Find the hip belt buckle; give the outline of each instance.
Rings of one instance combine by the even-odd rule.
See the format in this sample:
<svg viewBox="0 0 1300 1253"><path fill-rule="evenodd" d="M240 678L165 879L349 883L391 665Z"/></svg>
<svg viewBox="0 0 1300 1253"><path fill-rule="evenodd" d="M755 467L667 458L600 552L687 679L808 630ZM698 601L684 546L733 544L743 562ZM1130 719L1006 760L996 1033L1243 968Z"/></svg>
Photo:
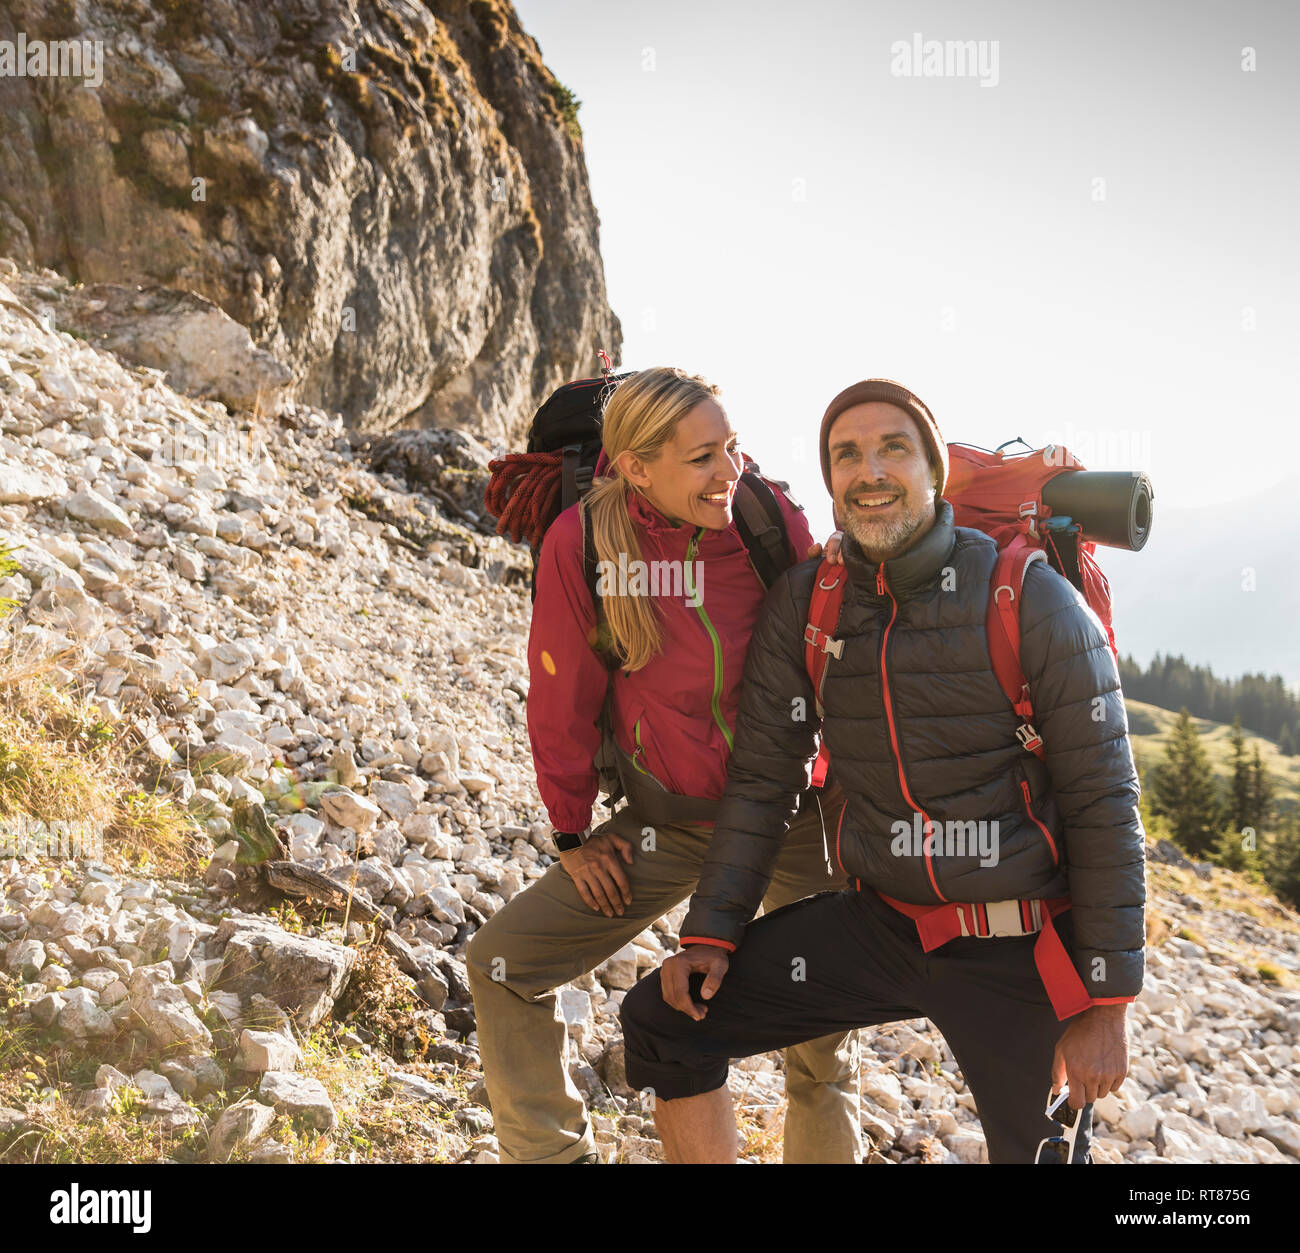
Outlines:
<svg viewBox="0 0 1300 1253"><path fill-rule="evenodd" d="M958 906L963 935L984 938L1015 937L1038 933L1042 928L1042 902L1038 900L1012 900L979 904L966 904Z"/></svg>

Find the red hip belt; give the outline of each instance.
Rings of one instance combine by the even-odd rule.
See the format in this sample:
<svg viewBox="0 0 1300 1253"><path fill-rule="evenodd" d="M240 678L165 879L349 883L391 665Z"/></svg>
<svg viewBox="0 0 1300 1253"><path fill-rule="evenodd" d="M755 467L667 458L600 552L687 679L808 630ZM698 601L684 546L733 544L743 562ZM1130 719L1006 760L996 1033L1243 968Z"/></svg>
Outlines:
<svg viewBox="0 0 1300 1253"><path fill-rule="evenodd" d="M915 922L923 950L928 953L953 939L965 936L985 938L1037 934L1034 950L1035 963L1058 1020L1064 1021L1090 1007L1093 1003L1053 924L1053 918L1071 908L1071 898L1012 900L984 903L951 902L938 905L912 905L876 891L882 900Z"/></svg>

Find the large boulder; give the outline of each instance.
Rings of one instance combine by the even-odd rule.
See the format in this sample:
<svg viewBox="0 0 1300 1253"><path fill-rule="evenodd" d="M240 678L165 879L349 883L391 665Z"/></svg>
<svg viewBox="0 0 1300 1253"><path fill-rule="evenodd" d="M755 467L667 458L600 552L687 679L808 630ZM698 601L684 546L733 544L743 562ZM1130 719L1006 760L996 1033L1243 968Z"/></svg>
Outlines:
<svg viewBox="0 0 1300 1253"><path fill-rule="evenodd" d="M262 1078L258 1091L260 1099L273 1106L277 1113L284 1114L320 1131L329 1132L336 1126L337 1115L326 1089L318 1079L288 1072L268 1072Z"/></svg>
<svg viewBox="0 0 1300 1253"><path fill-rule="evenodd" d="M594 211L573 100L547 69L508 0L331 0L177 5L166 0L82 0L71 6L16 0L0 9L0 41L102 40L103 60L78 77L0 76L0 255L59 270L79 282L193 291L248 330L253 350L200 306L189 305L170 339L158 319L130 353L191 353L206 327L223 348L173 367L202 370L215 358L224 365L217 385L200 378L200 389L242 406L280 387L277 360L291 371L300 399L345 414L356 427L457 426L496 440L517 437L535 406L561 381L594 371L596 346L618 355L621 331L607 301Z"/></svg>
<svg viewBox="0 0 1300 1253"><path fill-rule="evenodd" d="M51 475L29 469L19 465L0 462L0 504L23 503L46 500L62 494L65 486Z"/></svg>
<svg viewBox="0 0 1300 1253"><path fill-rule="evenodd" d="M244 1029L240 1035L235 1063L238 1069L259 1073L271 1071L287 1071L295 1069L302 1061L301 1051L295 1041L280 1032Z"/></svg>
<svg viewBox="0 0 1300 1253"><path fill-rule="evenodd" d="M128 1002L131 1022L144 1030L153 1045L160 1050L172 1049L198 1051L209 1050L212 1044L211 1033L192 1008L182 988L174 982L174 970L169 962L161 962L136 968L130 977Z"/></svg>
<svg viewBox="0 0 1300 1253"><path fill-rule="evenodd" d="M275 1109L249 1096L227 1107L220 1115L210 1134L205 1156L208 1162L227 1162L236 1152L247 1152L265 1137L275 1117Z"/></svg>
<svg viewBox="0 0 1300 1253"><path fill-rule="evenodd" d="M292 371L254 343L248 330L211 302L193 293L158 287L127 287L116 284L97 284L70 292L63 305L65 321L90 341L130 362L164 371L170 387L196 397L219 400L232 410L277 411L293 379Z"/></svg>
<svg viewBox="0 0 1300 1253"><path fill-rule="evenodd" d="M224 952L216 983L221 989L247 997L260 993L285 1010L303 1032L325 1019L344 987L355 960L355 950L318 939L292 934L264 920L238 917L223 919L210 943L211 949Z"/></svg>

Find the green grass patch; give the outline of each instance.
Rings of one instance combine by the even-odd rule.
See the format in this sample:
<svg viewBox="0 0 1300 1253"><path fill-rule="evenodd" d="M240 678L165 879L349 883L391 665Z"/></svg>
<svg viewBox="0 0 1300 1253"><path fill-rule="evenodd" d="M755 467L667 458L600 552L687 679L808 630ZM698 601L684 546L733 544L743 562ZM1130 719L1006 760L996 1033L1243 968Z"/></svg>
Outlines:
<svg viewBox="0 0 1300 1253"><path fill-rule="evenodd" d="M1139 701L1125 700L1130 736L1135 756L1143 772L1156 764L1164 754L1168 737L1178 717L1178 713ZM1276 786L1274 808L1278 816L1300 811L1300 756L1285 756L1275 742L1247 731L1246 738L1251 750L1258 743L1262 761ZM1192 721L1209 758L1214 776L1222 792L1230 787L1232 772L1231 725L1193 717Z"/></svg>

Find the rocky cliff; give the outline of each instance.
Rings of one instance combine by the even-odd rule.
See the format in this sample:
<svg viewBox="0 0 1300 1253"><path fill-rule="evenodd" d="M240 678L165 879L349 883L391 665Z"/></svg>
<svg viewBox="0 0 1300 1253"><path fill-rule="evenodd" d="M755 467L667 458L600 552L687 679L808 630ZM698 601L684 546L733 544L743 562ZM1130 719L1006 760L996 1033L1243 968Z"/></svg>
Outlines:
<svg viewBox="0 0 1300 1253"><path fill-rule="evenodd" d="M495 440L515 438L532 409L556 384L593 367L598 346L617 356L621 332L606 297L597 230L573 99L551 75L507 0L212 0L199 5L160 0L15 0L0 7L0 40L29 48L63 39L102 44L102 63L80 76L42 76L32 61L0 78L0 255L53 268L83 284L155 285L195 292L225 311L292 374L299 401L342 412L348 425L376 431L406 425L458 426Z"/></svg>

